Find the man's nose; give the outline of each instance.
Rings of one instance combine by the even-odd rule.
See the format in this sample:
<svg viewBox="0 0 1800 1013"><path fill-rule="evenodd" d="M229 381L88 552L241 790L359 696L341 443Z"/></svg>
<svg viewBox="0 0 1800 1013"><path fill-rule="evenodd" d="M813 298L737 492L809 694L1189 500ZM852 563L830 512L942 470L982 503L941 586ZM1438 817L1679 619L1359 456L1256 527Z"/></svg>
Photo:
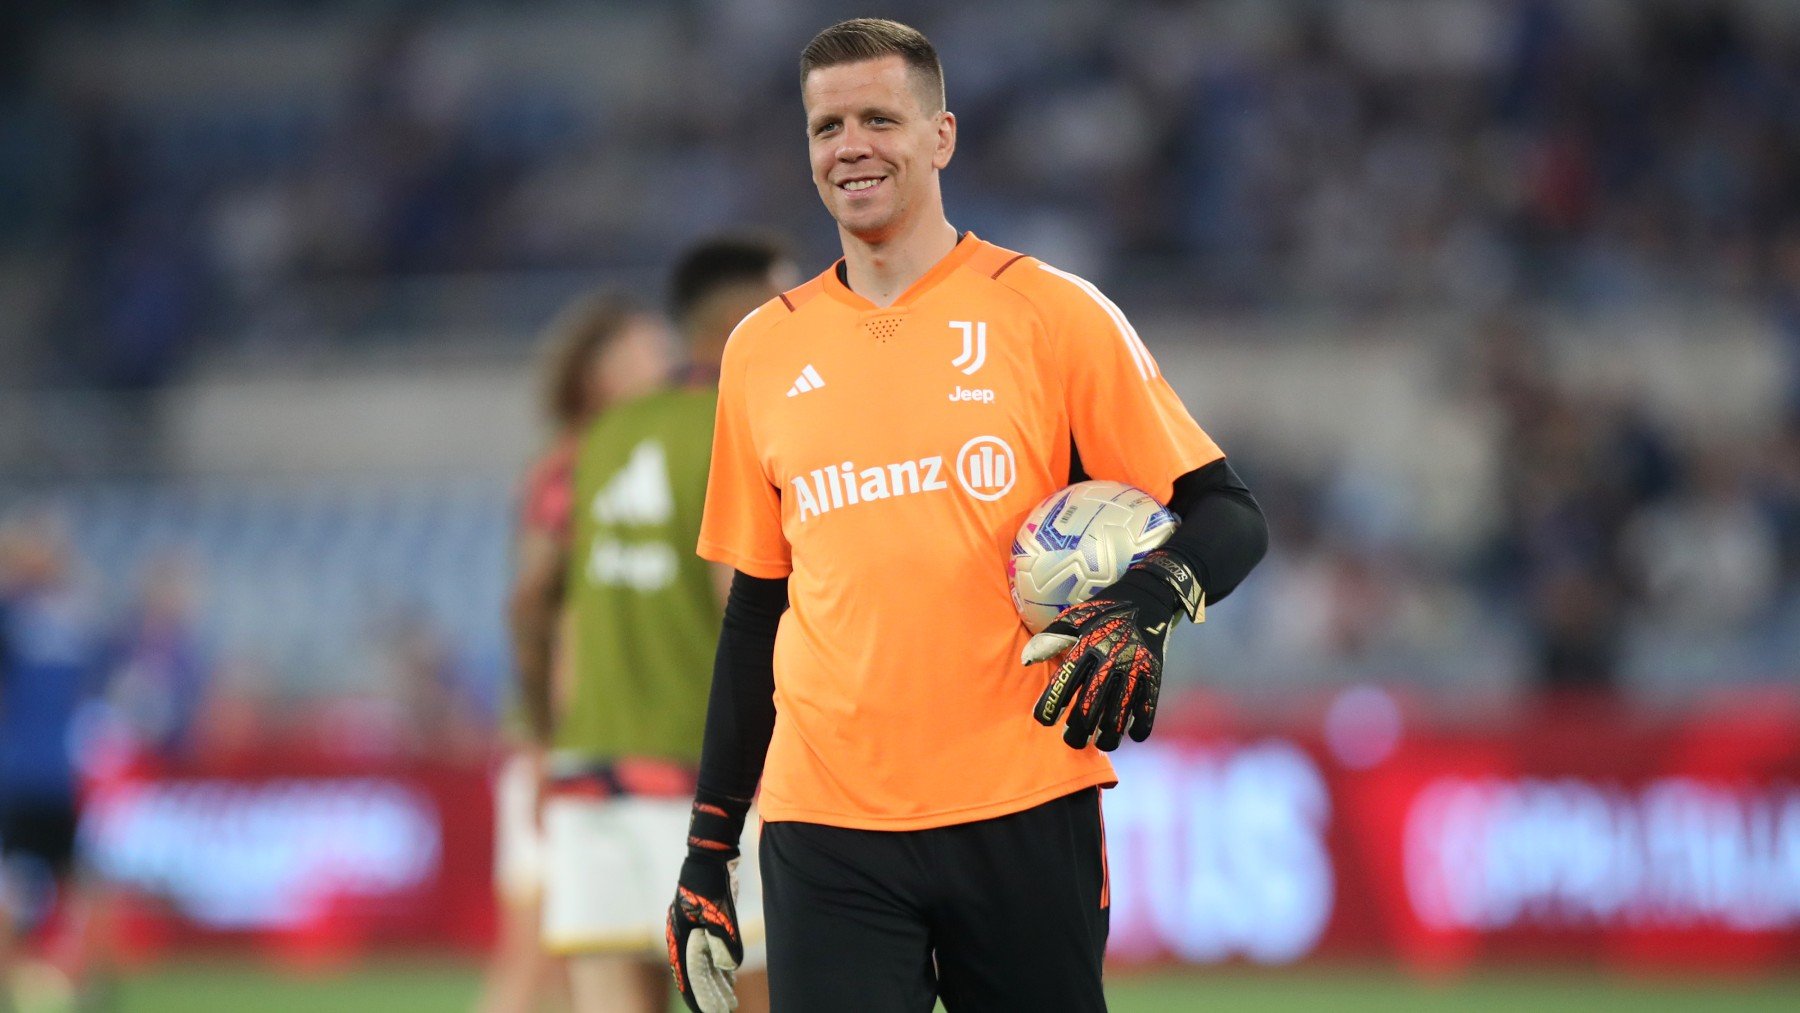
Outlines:
<svg viewBox="0 0 1800 1013"><path fill-rule="evenodd" d="M846 126L839 139L836 155L839 161L854 161L869 155L870 149L863 132L856 127Z"/></svg>

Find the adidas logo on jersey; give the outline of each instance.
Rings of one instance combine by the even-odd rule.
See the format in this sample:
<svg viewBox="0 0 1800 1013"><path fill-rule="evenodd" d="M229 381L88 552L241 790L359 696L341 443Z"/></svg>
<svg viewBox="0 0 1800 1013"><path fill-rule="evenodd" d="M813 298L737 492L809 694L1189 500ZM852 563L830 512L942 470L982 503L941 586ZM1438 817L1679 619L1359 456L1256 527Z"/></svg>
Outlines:
<svg viewBox="0 0 1800 1013"><path fill-rule="evenodd" d="M807 364L785 395L791 398L818 388L823 387L825 383L812 364Z"/></svg>

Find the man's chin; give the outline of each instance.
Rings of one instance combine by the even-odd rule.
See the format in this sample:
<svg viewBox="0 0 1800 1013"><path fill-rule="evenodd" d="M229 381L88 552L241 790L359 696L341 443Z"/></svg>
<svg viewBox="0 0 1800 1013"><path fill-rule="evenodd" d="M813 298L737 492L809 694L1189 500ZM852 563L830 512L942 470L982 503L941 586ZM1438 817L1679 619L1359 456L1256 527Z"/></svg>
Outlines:
<svg viewBox="0 0 1800 1013"><path fill-rule="evenodd" d="M892 237L894 221L892 215L882 215L878 216L851 214L853 215L834 216L841 232L867 244L878 243Z"/></svg>

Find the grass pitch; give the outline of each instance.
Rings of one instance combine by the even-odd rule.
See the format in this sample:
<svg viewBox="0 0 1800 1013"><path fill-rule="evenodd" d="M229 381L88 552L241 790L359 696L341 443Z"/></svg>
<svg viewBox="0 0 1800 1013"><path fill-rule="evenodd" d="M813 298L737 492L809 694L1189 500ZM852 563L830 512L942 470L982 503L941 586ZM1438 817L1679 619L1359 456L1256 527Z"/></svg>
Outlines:
<svg viewBox="0 0 1800 1013"><path fill-rule="evenodd" d="M1446 983L1423 983L1389 970L1312 968L1280 970L1190 970L1112 975L1108 989L1112 1013L1163 1013L1167 1011L1231 1010L1235 1013L1285 1013L1303 1011L1465 1011L1471 1013L1579 1011L1583 1013L1752 1013L1800 1010L1800 977L1748 980L1673 979L1665 980L1622 979L1591 972L1563 971L1486 972ZM171 964L132 975L119 983L118 1013L239 1013L322 1013L341 1010L362 1013L438 1013L471 1010L479 985L479 968L460 962L387 960L339 973L305 976L248 962L225 961Z"/></svg>

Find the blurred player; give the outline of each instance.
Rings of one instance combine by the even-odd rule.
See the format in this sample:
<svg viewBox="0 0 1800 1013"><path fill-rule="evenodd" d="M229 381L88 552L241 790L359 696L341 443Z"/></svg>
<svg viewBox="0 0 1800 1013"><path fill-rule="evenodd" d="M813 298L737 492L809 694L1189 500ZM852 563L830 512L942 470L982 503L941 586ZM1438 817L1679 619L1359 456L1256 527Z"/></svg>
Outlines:
<svg viewBox="0 0 1800 1013"><path fill-rule="evenodd" d="M501 931L480 1009L488 1013L522 1013L536 1008L541 996L564 991L553 958L541 943L543 866L538 794L543 768L543 746L552 731L553 677L560 665L558 627L564 608L564 561L570 532L574 461L580 434L605 408L637 396L665 380L669 367L667 344L660 322L617 295L597 292L581 298L560 315L547 331L544 405L554 436L525 478L516 543L516 567L509 614L516 666L521 680L520 710L513 724L524 743L503 765L496 786L496 887L502 910Z"/></svg>
<svg viewBox="0 0 1800 1013"><path fill-rule="evenodd" d="M719 358L730 330L744 315L798 277L775 246L755 239L721 239L693 248L680 260L672 281L671 308L689 359L677 383L606 411L584 434L578 455L573 539L567 569L571 623L568 643L573 695L557 713L551 781L544 812L549 889L545 902L545 944L569 958L575 1006L584 1013L664 1010L669 996L662 917L666 886L680 863L667 842L686 825L726 584L719 572L693 554L707 478ZM766 1008L762 982L746 983L745 1009ZM756 893L754 877L748 877L746 897Z"/></svg>
<svg viewBox="0 0 1800 1013"><path fill-rule="evenodd" d="M719 646L687 853L669 915L670 960L691 1009L721 1013L732 1004L729 968L741 958L745 931L733 908L732 864L758 779L770 994L777 1009L882 1011L977 1010L1103 1010L1102 965L1109 904L1099 789L1116 781L1104 752L1151 732L1168 629L1233 589L1265 551L1263 516L1214 443L1194 422L1119 309L1087 281L959 231L946 219L939 181L958 140L937 56L921 33L892 21L856 20L822 31L800 61L813 182L837 224L844 257L824 274L760 307L735 330L725 356L699 553L736 568ZM1080 476L1118 480L1145 488L1184 519L1172 538L1110 586L1030 638L1011 605L1003 563L1022 515L1048 494ZM1026 664L1056 658L1049 676Z"/></svg>
<svg viewBox="0 0 1800 1013"><path fill-rule="evenodd" d="M98 691L104 658L103 635L86 599L74 588L68 547L59 524L50 515L39 515L0 528L0 1009L5 1009L17 968L16 939L43 925L53 912L60 911L70 947L63 969L86 979L83 990L89 1000L98 1001L97 990L105 986L104 968L81 966L95 954L92 943L93 892L80 884L77 858L78 780L73 737L78 708Z"/></svg>

